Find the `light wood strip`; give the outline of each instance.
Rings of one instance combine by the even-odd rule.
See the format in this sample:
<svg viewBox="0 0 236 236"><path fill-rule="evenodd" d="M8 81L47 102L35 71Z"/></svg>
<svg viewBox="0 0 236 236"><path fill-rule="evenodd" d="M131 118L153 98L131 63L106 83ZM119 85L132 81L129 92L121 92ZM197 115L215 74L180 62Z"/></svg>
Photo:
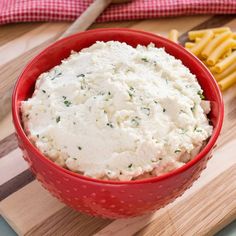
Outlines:
<svg viewBox="0 0 236 236"><path fill-rule="evenodd" d="M98 231L105 226L109 224L111 220L92 217L77 212L65 206L56 199L50 196L48 192L42 188L36 180L32 182L5 200L0 205L0 212L8 222L10 224L14 227L19 235L65 235L63 234L72 235L93 235L94 232ZM9 214L5 215L6 208ZM13 208L9 212L9 206ZM29 217L35 214L35 218ZM23 213L27 211L27 215ZM26 215L30 218L25 218ZM21 219L20 222L16 219Z"/></svg>
<svg viewBox="0 0 236 236"><path fill-rule="evenodd" d="M165 37L167 37L170 30L172 29L176 29L182 34L186 32L192 28L194 26L199 24L203 24L212 18L213 17L205 16L183 16L183 17L163 18L157 20L155 19L149 20L149 25L148 23L147 25L145 21L141 21L130 28L135 29L143 30L161 35Z"/></svg>
<svg viewBox="0 0 236 236"><path fill-rule="evenodd" d="M16 58L23 54L29 50L45 42L54 37L60 35L58 34L67 28L68 24L69 23L45 23L38 27L7 43L0 47L0 66L3 65Z"/></svg>
<svg viewBox="0 0 236 236"><path fill-rule="evenodd" d="M50 193L44 189L37 181L33 181L33 182L29 184L12 195L0 203L0 212L3 216L8 222L16 231L20 235L24 235L37 225L46 220L52 215L56 212L60 211L64 206L64 205L50 195ZM34 217L31 216L34 215Z"/></svg>
<svg viewBox="0 0 236 236"><path fill-rule="evenodd" d="M114 221L106 227L94 235L97 236L106 236L110 235L119 236L128 235L126 236L133 235L151 222L158 218L160 219L160 226L164 223L169 221L170 219L168 212L168 206L152 214L142 216L133 218L127 219L116 220ZM173 235L176 231L174 227L170 226L165 232L161 232L166 234L164 235ZM161 231L161 229L159 226L159 231Z"/></svg>
<svg viewBox="0 0 236 236"><path fill-rule="evenodd" d="M31 236L45 235L43 236L60 235L66 235L70 236L75 235L82 235L91 236L95 233L99 231L104 227L110 224L111 220L107 219L97 218L93 217L77 212L73 210L68 207L64 207L53 215L46 219L46 221L31 229L31 230L25 234Z"/></svg>
<svg viewBox="0 0 236 236"><path fill-rule="evenodd" d="M236 128L235 130L236 124L236 92L235 94L236 89L236 85L235 85L226 91L224 93L223 100L224 98L225 113L224 122L219 140L217 143L219 148L222 147L236 137Z"/></svg>
<svg viewBox="0 0 236 236"><path fill-rule="evenodd" d="M34 29L42 25L44 23L15 23L13 24L1 25L0 28L0 46L1 46L11 41Z"/></svg>
<svg viewBox="0 0 236 236"><path fill-rule="evenodd" d="M28 169L28 164L24 161L22 157L22 153L19 148L18 148L14 150L7 155L0 159L0 185L8 181L17 175Z"/></svg>

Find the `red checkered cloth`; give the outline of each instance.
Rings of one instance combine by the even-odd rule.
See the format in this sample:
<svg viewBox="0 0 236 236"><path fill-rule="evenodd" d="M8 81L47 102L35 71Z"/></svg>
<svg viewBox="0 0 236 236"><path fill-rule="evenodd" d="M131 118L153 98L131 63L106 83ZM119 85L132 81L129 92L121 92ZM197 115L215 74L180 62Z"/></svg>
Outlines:
<svg viewBox="0 0 236 236"><path fill-rule="evenodd" d="M236 0L133 0L131 3L112 5L98 18L99 22L124 20L145 19L159 17L173 16L197 14L232 14L236 13ZM19 22L46 21L74 21L89 5L94 0L0 0L0 24Z"/></svg>

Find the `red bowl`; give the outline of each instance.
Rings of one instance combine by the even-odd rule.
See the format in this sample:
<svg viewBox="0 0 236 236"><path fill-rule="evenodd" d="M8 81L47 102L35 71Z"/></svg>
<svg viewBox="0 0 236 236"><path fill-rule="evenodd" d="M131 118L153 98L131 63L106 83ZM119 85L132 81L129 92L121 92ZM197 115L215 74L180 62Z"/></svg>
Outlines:
<svg viewBox="0 0 236 236"><path fill-rule="evenodd" d="M214 145L219 135L222 126L224 109L221 94L216 82L206 67L195 57L182 47L164 38L150 33L127 29L97 29L79 33L58 41L44 50L31 61L26 67L16 83L12 99L12 106L13 120L18 138L20 148L22 149L24 158L29 164L31 169L43 186L64 203L77 210L91 215L112 218L121 218L135 216L150 212L158 209L173 201L176 198L184 193L200 175L210 157ZM20 105L21 101L28 99L32 95L37 77L42 73L59 64L61 60L69 56L72 50L78 51L93 44L97 41L108 41L114 40L126 43L134 47L138 44L147 45L151 42L158 47L164 47L167 52L183 62L197 78L204 91L206 99L212 101L212 109L209 117L214 127L213 133L207 144L200 153L189 162L180 168L166 174L160 176L147 179L132 181L119 181L121 182L92 179L67 170L55 164L47 158L33 145L27 137L23 129L21 120Z"/></svg>

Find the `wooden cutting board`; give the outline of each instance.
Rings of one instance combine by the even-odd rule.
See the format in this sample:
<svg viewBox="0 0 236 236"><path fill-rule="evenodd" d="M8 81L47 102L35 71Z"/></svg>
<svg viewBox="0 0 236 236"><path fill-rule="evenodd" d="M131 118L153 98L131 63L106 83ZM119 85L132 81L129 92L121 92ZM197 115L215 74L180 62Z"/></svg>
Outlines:
<svg viewBox="0 0 236 236"><path fill-rule="evenodd" d="M108 235L120 235L124 236L135 235L212 235L236 218L236 130L236 85L224 93L225 111L225 119L223 129L217 147L214 152L213 157L197 182L181 197L164 208L152 214L130 219L118 220L110 220L91 217L74 211L54 198L35 180L22 157L20 150L18 149L10 114L0 124L0 196L1 200L0 211L2 215L19 235ZM0 94L1 98L6 92L11 92L12 87L10 82L16 79L23 67L37 52L56 39L59 34L68 27L69 23L36 23L32 24L19 24L0 26ZM148 31L166 36L170 29L175 28L181 32L180 39L182 43L186 40L186 32L191 29L198 29L224 25L230 26L236 32L236 18L232 16L195 16L174 18L99 24L95 24L91 28L106 27L125 27L139 29Z"/></svg>

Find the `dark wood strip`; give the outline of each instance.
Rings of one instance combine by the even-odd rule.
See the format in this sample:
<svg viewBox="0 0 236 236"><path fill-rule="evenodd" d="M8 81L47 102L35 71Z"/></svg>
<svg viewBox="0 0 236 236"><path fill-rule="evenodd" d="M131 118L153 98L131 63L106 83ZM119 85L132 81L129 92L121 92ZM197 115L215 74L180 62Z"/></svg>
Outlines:
<svg viewBox="0 0 236 236"><path fill-rule="evenodd" d="M17 148L18 144L17 139L15 133L13 133L11 134L3 139L3 140L0 141L0 158L3 157L12 151Z"/></svg>
<svg viewBox="0 0 236 236"><path fill-rule="evenodd" d="M213 16L209 19L196 26L189 30L189 31L194 30L204 29L209 28L220 27L235 19L235 15L217 15ZM183 44L188 40L188 31L187 31L179 37L179 41L182 45Z"/></svg>
<svg viewBox="0 0 236 236"><path fill-rule="evenodd" d="M10 195L26 185L34 180L35 178L31 171L28 169L13 178L2 185L0 187L0 201L1 201Z"/></svg>

